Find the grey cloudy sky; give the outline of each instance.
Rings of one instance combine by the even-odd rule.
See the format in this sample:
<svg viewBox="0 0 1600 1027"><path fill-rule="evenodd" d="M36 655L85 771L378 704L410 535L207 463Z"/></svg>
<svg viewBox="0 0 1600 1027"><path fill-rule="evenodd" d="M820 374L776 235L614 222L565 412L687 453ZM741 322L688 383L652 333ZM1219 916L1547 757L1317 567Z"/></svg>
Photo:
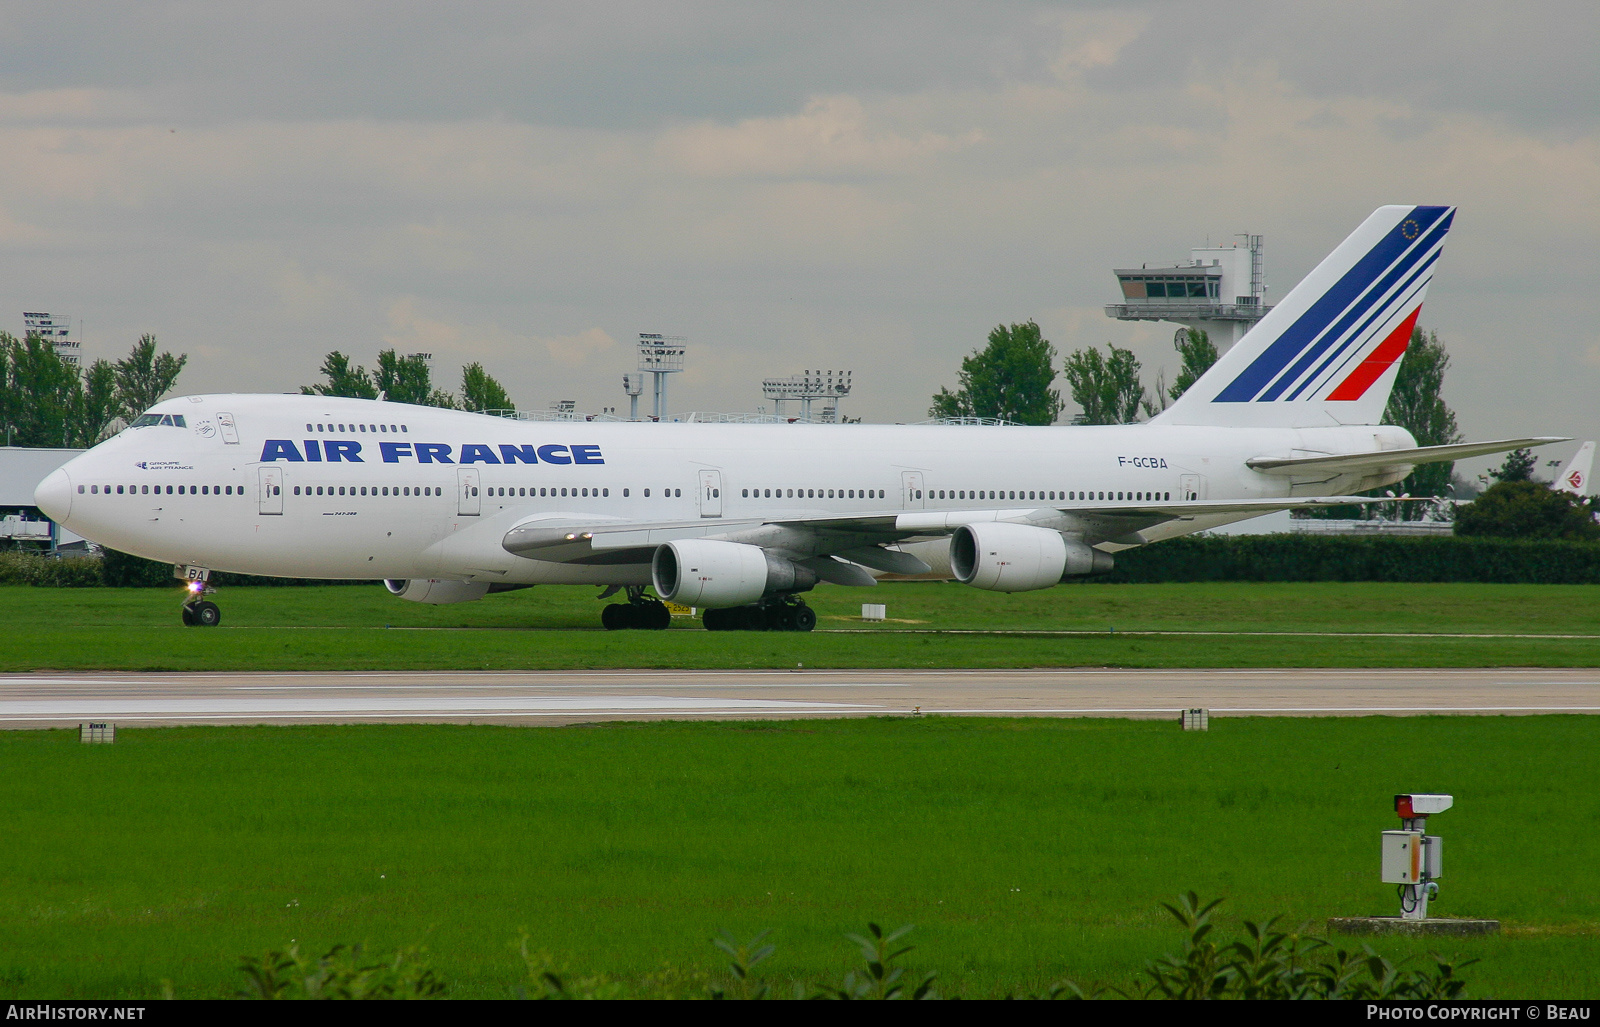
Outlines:
<svg viewBox="0 0 1600 1027"><path fill-rule="evenodd" d="M191 356L184 391L284 391L314 380L323 353L337 347L370 364L378 348L429 349L447 386L462 363L480 359L525 407L573 397L584 410L624 403L618 386L639 330L690 336L690 369L673 383L675 409L753 410L762 376L822 366L856 370L848 412L876 420L914 420L993 324L1036 318L1061 351L1116 341L1171 377L1171 325L1113 323L1100 310L1116 298L1111 266L1186 258L1189 247L1247 231L1265 235L1270 297L1279 297L1378 204L1454 203L1462 208L1423 316L1455 357L1447 392L1468 434L1600 434L1600 4L1582 3L948 3L224 4L144 2L0 4L0 326L18 332L22 309L63 310L84 321L87 356L118 356L145 330Z"/></svg>

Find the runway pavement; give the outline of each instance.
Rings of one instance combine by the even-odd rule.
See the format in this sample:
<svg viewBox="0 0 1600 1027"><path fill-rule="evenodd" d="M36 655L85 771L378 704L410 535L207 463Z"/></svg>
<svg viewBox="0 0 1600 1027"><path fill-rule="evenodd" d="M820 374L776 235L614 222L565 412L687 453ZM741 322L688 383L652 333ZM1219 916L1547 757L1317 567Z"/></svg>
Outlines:
<svg viewBox="0 0 1600 1027"><path fill-rule="evenodd" d="M414 722L554 724L601 720L832 717L913 714L1170 717L1186 707L1208 707L1216 716L1600 713L1600 669L1171 670L1104 670L1015 671L627 671L507 673L447 672L409 673L25 674L0 676L0 728L52 727L103 719L125 725Z"/></svg>

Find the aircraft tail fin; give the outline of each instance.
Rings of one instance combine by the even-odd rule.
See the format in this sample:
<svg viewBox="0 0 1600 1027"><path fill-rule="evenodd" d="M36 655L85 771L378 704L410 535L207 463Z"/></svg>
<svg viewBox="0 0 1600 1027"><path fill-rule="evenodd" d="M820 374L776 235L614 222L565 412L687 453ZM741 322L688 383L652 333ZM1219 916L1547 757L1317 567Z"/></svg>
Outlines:
<svg viewBox="0 0 1600 1027"><path fill-rule="evenodd" d="M1455 212L1454 207L1397 205L1378 208L1155 421L1170 424L1289 427L1379 424Z"/></svg>
<svg viewBox="0 0 1600 1027"><path fill-rule="evenodd" d="M1551 487L1558 491L1564 491L1580 496L1588 495L1590 485L1590 479L1596 446L1596 441L1586 441L1558 475Z"/></svg>

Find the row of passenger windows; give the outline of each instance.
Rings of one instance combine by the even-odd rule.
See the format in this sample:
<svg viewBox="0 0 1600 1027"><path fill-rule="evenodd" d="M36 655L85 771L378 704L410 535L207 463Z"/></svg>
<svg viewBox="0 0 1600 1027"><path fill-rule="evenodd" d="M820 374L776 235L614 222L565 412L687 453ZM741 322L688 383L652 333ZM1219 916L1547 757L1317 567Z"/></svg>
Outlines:
<svg viewBox="0 0 1600 1027"><path fill-rule="evenodd" d="M325 433L408 433L408 426L403 424L399 425L389 424L352 424L340 423L318 424L306 423L306 432Z"/></svg>
<svg viewBox="0 0 1600 1027"><path fill-rule="evenodd" d="M79 485L76 490L80 494L113 494L113 488L116 495L147 495L151 494L182 495L244 495L244 486L225 486L213 485L209 486L135 485L106 485Z"/></svg>
<svg viewBox="0 0 1600 1027"><path fill-rule="evenodd" d="M1171 501L1171 492L980 490L927 490L927 499L991 499L1031 500L1104 501ZM79 494L139 494L163 494L244 495L244 486L107 485L78 485ZM444 492L438 487L318 486L294 486L293 495L406 496L441 496ZM741 490L744 498L784 498L885 498L885 490L766 488ZM610 498L610 488L526 487L488 487L487 492L490 497L519 498L558 497ZM662 489L663 498L682 498L682 489ZM645 498L651 497L653 491L647 487L642 493ZM622 497L630 497L631 489L623 488ZM915 499L923 499L922 490L917 490Z"/></svg>
<svg viewBox="0 0 1600 1027"><path fill-rule="evenodd" d="M885 497L885 490L827 489L767 489L742 489L743 498L761 498L877 498L881 499Z"/></svg>
<svg viewBox="0 0 1600 1027"><path fill-rule="evenodd" d="M413 487L341 486L337 487L331 486L304 486L304 496L321 495L380 496L442 496L442 489L431 487ZM294 486L293 495L302 496L302 486Z"/></svg>
<svg viewBox="0 0 1600 1027"><path fill-rule="evenodd" d="M1073 490L988 490L928 490L928 499L986 499L1038 500L1097 501L1170 501L1170 492L1077 491ZM915 498L922 499L920 490Z"/></svg>
<svg viewBox="0 0 1600 1027"><path fill-rule="evenodd" d="M292 495L341 496L441 496L444 490L434 487L318 486L295 486ZM488 497L521 498L555 497L578 498L610 498L610 488L572 487L504 487L492 486L485 489ZM662 489L662 497L681 498L682 489ZM620 491L623 498L631 497L631 489L625 488ZM642 493L645 498L651 497L653 490L646 488ZM479 489L473 489L471 495L479 495Z"/></svg>

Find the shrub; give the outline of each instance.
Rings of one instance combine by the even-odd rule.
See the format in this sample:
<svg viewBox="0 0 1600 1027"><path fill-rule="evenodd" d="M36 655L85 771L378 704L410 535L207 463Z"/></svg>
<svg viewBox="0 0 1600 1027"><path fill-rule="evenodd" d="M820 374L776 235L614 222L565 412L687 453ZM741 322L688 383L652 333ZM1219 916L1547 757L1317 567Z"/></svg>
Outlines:
<svg viewBox="0 0 1600 1027"><path fill-rule="evenodd" d="M1274 535L1179 538L1117 553L1114 572L1091 580L1118 583L1213 581L1349 581L1580 584L1600 583L1600 545L1555 539L1535 540L1458 537L1390 537Z"/></svg>
<svg viewBox="0 0 1600 1027"><path fill-rule="evenodd" d="M0 552L0 584L20 584L56 587L96 587L102 584L100 560L90 557L53 558L45 554L22 551Z"/></svg>

